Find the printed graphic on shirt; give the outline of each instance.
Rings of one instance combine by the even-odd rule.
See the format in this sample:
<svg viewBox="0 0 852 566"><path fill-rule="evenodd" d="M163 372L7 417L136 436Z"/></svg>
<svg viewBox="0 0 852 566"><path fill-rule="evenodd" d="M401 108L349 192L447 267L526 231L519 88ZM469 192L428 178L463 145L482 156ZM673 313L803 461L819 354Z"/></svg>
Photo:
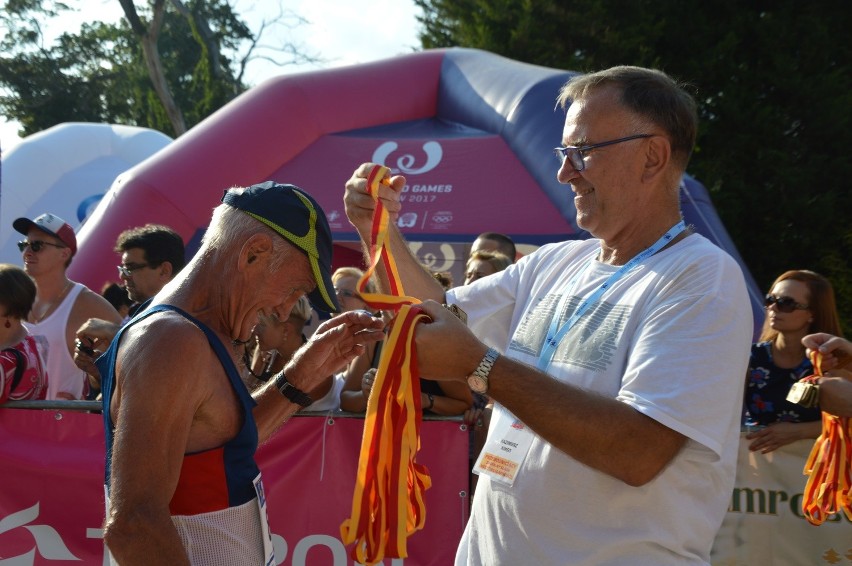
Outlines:
<svg viewBox="0 0 852 566"><path fill-rule="evenodd" d="M561 341L553 357L553 361L572 365L596 372L604 372L613 361L613 357L632 310L632 306L615 304L602 301L590 307ZM517 328L508 349L535 358L539 356L554 313L561 297L555 294L548 294L529 310ZM582 301L582 297L571 297L566 303L564 312L558 314L560 327L572 315Z"/></svg>

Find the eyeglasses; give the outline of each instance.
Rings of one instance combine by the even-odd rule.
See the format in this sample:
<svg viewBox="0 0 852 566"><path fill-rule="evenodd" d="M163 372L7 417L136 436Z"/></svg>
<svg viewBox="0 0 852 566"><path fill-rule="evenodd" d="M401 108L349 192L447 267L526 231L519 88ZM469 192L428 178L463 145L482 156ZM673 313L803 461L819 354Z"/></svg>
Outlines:
<svg viewBox="0 0 852 566"><path fill-rule="evenodd" d="M585 161L586 153L594 149L624 142L636 139L653 137L653 134L639 134L594 144L583 146L567 146L554 148L554 152L562 165L567 158L573 167L578 172L585 170Z"/></svg>
<svg viewBox="0 0 852 566"><path fill-rule="evenodd" d="M764 305L767 308L774 304L778 311L785 313L791 313L795 310L805 310L809 308L807 305L797 303L793 298L784 296L780 297L776 297L768 293L765 297Z"/></svg>
<svg viewBox="0 0 852 566"><path fill-rule="evenodd" d="M349 298L356 298L361 299L360 295L356 292L348 289L339 288L335 288L334 290L336 294L340 297Z"/></svg>
<svg viewBox="0 0 852 566"><path fill-rule="evenodd" d="M52 246L58 248L65 248L66 246L39 240L31 241L23 240L16 243L20 251L23 252L29 247L34 253L38 253L46 246Z"/></svg>
<svg viewBox="0 0 852 566"><path fill-rule="evenodd" d="M120 277L130 278L133 274L133 272L141 268L150 267L150 264L136 264L118 265L117 268Z"/></svg>

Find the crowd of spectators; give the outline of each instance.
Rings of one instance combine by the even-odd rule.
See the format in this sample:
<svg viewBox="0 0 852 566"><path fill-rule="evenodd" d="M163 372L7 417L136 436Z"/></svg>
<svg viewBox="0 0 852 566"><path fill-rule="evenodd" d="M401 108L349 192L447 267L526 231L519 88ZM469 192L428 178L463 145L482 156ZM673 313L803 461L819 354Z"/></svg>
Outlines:
<svg viewBox="0 0 852 566"><path fill-rule="evenodd" d="M76 237L70 225L50 212L33 219L19 218L13 226L28 238L19 242L24 268L2 265L2 292L5 323L0 329L4 335L2 400L43 399L50 400L99 399L101 378L94 361L104 352L116 333L179 273L186 263L183 239L168 226L149 224L125 230L117 238L115 250L119 257L117 280L104 282L99 295L64 276L77 248ZM259 316L251 343L244 345L245 384L252 390L281 370L300 346L307 341L306 332L315 316L308 299L297 301L289 317L282 321L273 316ZM365 353L353 360L343 372L330 376L310 394L314 401L311 411L342 410L352 412L364 412L382 351L382 341L368 345ZM472 393L467 387L423 378L421 399L425 414L462 416L472 425L487 423L487 397ZM515 245L508 235L486 231L472 242L466 264L464 285L508 267L516 257ZM357 267L340 267L332 274L333 289L344 312L362 310L390 321L394 313L375 311L363 299L356 286L364 273ZM451 273L434 273L447 290L453 287ZM375 293L375 282L369 280L365 291ZM24 378L15 378L17 367Z"/></svg>

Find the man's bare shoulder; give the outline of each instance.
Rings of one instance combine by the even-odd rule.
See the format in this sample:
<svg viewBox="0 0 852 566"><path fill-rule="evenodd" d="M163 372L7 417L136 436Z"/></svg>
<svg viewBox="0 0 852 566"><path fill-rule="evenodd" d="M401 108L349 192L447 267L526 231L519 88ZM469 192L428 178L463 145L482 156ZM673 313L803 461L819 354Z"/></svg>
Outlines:
<svg viewBox="0 0 852 566"><path fill-rule="evenodd" d="M148 422L155 417L159 423L167 423L167 429L175 428L186 431L186 451L198 451L220 445L235 434L239 419L239 412L234 408L229 384L221 364L202 330L192 322L172 310L154 313L136 322L124 331L118 349L116 372L117 389L112 402L114 417L119 414L125 423Z"/></svg>
<svg viewBox="0 0 852 566"><path fill-rule="evenodd" d="M156 362L158 358L175 356L190 359L196 357L196 351L206 356L211 354L210 345L204 333L196 324L177 313L172 311L162 311L150 315L140 320L127 328L119 346L119 356L124 357L128 355L144 355L154 358L151 362Z"/></svg>
<svg viewBox="0 0 852 566"><path fill-rule="evenodd" d="M116 310L105 298L86 287L85 286L78 296L72 309L71 318L84 321L90 318L96 318L118 323L122 322L121 316Z"/></svg>
<svg viewBox="0 0 852 566"><path fill-rule="evenodd" d="M116 379L122 397L135 390L140 394L135 399L145 398L153 391L159 392L155 397L162 399L177 396L187 396L191 398L203 398L207 396L205 384L215 357L203 332L194 324L177 313L166 311L154 313L126 328L122 335L117 354ZM166 389L174 395L161 395Z"/></svg>

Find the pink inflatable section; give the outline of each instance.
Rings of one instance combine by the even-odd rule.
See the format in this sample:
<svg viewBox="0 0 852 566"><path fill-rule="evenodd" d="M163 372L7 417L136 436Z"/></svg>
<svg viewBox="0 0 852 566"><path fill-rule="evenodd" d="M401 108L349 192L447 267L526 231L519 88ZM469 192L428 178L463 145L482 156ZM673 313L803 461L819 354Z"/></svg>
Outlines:
<svg viewBox="0 0 852 566"><path fill-rule="evenodd" d="M115 277L114 240L122 230L150 222L169 225L183 236L191 253L196 250L204 230L225 189L271 180L295 184L313 195L324 208L335 237L335 266L360 264L358 238L343 213L342 198L344 184L361 162L382 163L407 178L399 224L422 263L434 271L451 271L456 284L462 282L468 245L483 230L511 235L523 252L545 243L589 236L576 227L572 192L555 180L558 164L552 150L560 142L565 113L554 105L560 88L574 73L522 63L480 50L455 48L420 52L351 67L278 77L248 91L162 150L119 177L79 232L80 250L70 269L71 276L95 289ZM685 174L681 187L684 220L739 261L749 283L756 329L764 317L761 296L714 209L704 186Z"/></svg>
<svg viewBox="0 0 852 566"><path fill-rule="evenodd" d="M442 85L442 66L447 51L437 50L346 68L279 77L250 90L151 158L120 177L79 233L80 251L71 268L71 276L95 287L115 277L113 246L119 231L149 222L171 225L194 248L225 188L271 180L296 184L314 195L325 209L338 242L353 242L356 238L342 210L343 185L357 165L366 161L380 161L408 177L400 226L416 240L467 243L481 231L492 230L532 237L538 243L576 232L543 192L501 135L441 118L439 108L439 91L455 85ZM473 52L489 61L540 69L481 52ZM360 256L341 249L342 264ZM555 172L549 154L541 156ZM557 130L562 119L553 115Z"/></svg>

